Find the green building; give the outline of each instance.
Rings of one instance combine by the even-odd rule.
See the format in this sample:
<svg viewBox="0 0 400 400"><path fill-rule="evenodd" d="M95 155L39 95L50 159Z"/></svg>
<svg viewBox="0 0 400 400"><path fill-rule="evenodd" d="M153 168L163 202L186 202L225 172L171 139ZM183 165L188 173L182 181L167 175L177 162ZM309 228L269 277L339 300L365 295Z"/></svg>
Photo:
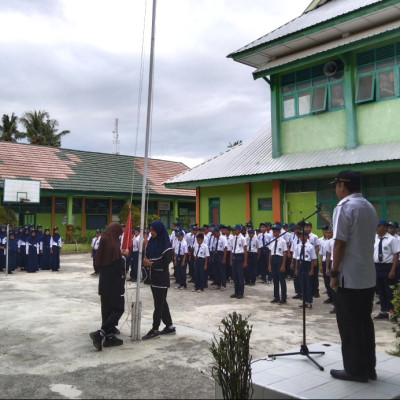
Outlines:
<svg viewBox="0 0 400 400"><path fill-rule="evenodd" d="M0 197L3 205L17 212L21 225L40 224L44 227L59 226L60 234L64 237L66 224L81 226L82 234L105 226L114 221L120 222L118 216L126 202L130 200L132 191L132 204L140 206L141 199L144 159L139 157L81 151L16 143L0 142ZM175 219L186 221L195 221L195 190L165 188L164 181L189 169L183 163L154 159L149 159L147 177L147 214L157 214L168 228ZM40 181L40 203L20 202L3 202L4 178Z"/></svg>
<svg viewBox="0 0 400 400"><path fill-rule="evenodd" d="M337 200L333 190L328 184L339 170L354 169L362 173L362 192L375 206L380 217L400 221L400 0L314 0L299 17L227 56L252 67L254 79L264 79L271 98L271 120L266 128L261 130L249 140L204 163L166 182L166 186L172 188L196 188L196 219L201 223L242 223L251 219L256 226L262 221L275 221L296 222L313 212L317 203L322 203L322 211L312 219L314 226L319 228L330 221Z"/></svg>

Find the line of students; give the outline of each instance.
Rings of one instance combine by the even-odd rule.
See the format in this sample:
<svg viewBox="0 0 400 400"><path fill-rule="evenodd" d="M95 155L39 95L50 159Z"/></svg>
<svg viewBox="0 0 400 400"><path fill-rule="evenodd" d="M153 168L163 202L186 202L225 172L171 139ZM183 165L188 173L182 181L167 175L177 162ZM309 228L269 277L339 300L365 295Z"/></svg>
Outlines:
<svg viewBox="0 0 400 400"><path fill-rule="evenodd" d="M11 274L18 268L23 271L30 273L36 272L40 269L45 270L59 271L60 267L60 251L62 246L62 242L57 227L53 227L53 233L51 236L49 227L42 231L42 226L38 224L35 230L34 225L14 227L9 228L8 241L7 238L7 229L6 225L0 225L0 272L5 270L7 266L6 264L8 259L8 273ZM7 248L8 250L8 258L7 256Z"/></svg>

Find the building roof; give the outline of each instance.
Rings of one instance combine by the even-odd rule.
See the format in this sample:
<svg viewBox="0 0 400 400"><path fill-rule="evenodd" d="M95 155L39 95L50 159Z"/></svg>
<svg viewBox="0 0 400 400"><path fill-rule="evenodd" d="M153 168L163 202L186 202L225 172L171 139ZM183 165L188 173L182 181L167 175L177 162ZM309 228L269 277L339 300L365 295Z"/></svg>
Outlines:
<svg viewBox="0 0 400 400"><path fill-rule="evenodd" d="M265 128L256 133L252 138L189 170L184 172L165 182L168 187L181 187L214 185L220 183L218 180L222 180L226 183L238 182L238 178L242 177L251 181L261 180L272 179L287 177L288 173L311 170L318 174L318 168L351 166L355 165L386 161L400 161L400 141L396 142L365 145L361 145L354 149L348 149L342 148L301 153L285 154L278 158L272 158L272 142L270 128Z"/></svg>
<svg viewBox="0 0 400 400"><path fill-rule="evenodd" d="M141 193L144 162L144 158L121 155L73 150L16 143L0 142L0 184L1 189L6 178L40 180L42 190L49 190L87 193L130 194L132 186L132 175L134 179L133 191L136 196ZM168 179L187 170L187 166L182 163L155 159L148 159L148 186L150 195L163 196L194 197L196 193L192 190L172 189L164 187L163 182Z"/></svg>
<svg viewBox="0 0 400 400"><path fill-rule="evenodd" d="M304 13L297 18L234 52L229 55L234 60L259 69L267 70L270 62L275 62L281 58L293 55L298 52L313 51L314 47L329 45L331 49L334 43L341 45L340 39L345 39L376 27L380 27L400 19L400 1L396 0L330 0L317 3L318 7L314 8L310 7L311 11ZM358 36L358 40L363 38Z"/></svg>

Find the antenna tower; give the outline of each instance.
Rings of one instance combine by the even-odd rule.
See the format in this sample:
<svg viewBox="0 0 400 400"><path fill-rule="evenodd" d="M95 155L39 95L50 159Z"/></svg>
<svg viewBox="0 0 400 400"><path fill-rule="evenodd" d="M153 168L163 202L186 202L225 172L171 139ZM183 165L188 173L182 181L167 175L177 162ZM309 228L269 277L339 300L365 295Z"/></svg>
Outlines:
<svg viewBox="0 0 400 400"><path fill-rule="evenodd" d="M119 142L118 122L118 118L116 118L113 132L113 143L114 149L113 153L118 155L120 154L119 149L120 140Z"/></svg>

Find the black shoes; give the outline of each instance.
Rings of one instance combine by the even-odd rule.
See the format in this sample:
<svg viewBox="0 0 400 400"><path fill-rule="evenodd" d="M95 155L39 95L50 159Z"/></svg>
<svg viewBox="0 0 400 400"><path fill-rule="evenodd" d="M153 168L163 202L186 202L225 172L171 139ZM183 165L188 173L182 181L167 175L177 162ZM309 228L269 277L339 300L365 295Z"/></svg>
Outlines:
<svg viewBox="0 0 400 400"><path fill-rule="evenodd" d="M312 309L312 303L305 303L304 305L302 304L299 305L299 309L300 308Z"/></svg>
<svg viewBox="0 0 400 400"><path fill-rule="evenodd" d="M334 378L342 380L360 382L364 383L368 382L368 375L356 375L350 374L344 370L337 370L333 369L329 372Z"/></svg>
<svg viewBox="0 0 400 400"><path fill-rule="evenodd" d="M157 330L155 330L151 329L146 335L142 337L142 340L146 340L155 338L159 338L160 336L160 332Z"/></svg>
<svg viewBox="0 0 400 400"><path fill-rule="evenodd" d="M241 295L237 295L236 298L239 299L243 299L243 295L239 294Z"/></svg>
<svg viewBox="0 0 400 400"><path fill-rule="evenodd" d="M97 331L92 332L89 334L91 339L92 339L94 347L97 349L95 350L101 351L103 346L104 334L101 330L97 330Z"/></svg>
<svg viewBox="0 0 400 400"><path fill-rule="evenodd" d="M123 344L123 340L118 338L114 335L112 335L106 337L103 344L103 347L108 347L119 346Z"/></svg>
<svg viewBox="0 0 400 400"><path fill-rule="evenodd" d="M235 293L231 295L230 298L236 298L239 296Z"/></svg>
<svg viewBox="0 0 400 400"><path fill-rule="evenodd" d="M280 301L280 299L275 298L269 302L273 303L279 303Z"/></svg>
<svg viewBox="0 0 400 400"><path fill-rule="evenodd" d="M333 299L329 298L323 301L324 304L329 304L333 303Z"/></svg>
<svg viewBox="0 0 400 400"><path fill-rule="evenodd" d="M161 335L172 334L176 334L176 328L174 327L170 328L166 326L163 330L158 333Z"/></svg>
<svg viewBox="0 0 400 400"><path fill-rule="evenodd" d="M280 300L278 304L281 305L285 304L288 302L285 300Z"/></svg>
<svg viewBox="0 0 400 400"><path fill-rule="evenodd" d="M390 318L389 317L388 313L384 312L381 312L372 318L375 320L386 319Z"/></svg>
<svg viewBox="0 0 400 400"><path fill-rule="evenodd" d="M294 296L293 295L292 299L302 299L302 295L300 294L298 294Z"/></svg>
<svg viewBox="0 0 400 400"><path fill-rule="evenodd" d="M119 335L120 333L119 329L115 327L113 331L110 333L113 335Z"/></svg>

